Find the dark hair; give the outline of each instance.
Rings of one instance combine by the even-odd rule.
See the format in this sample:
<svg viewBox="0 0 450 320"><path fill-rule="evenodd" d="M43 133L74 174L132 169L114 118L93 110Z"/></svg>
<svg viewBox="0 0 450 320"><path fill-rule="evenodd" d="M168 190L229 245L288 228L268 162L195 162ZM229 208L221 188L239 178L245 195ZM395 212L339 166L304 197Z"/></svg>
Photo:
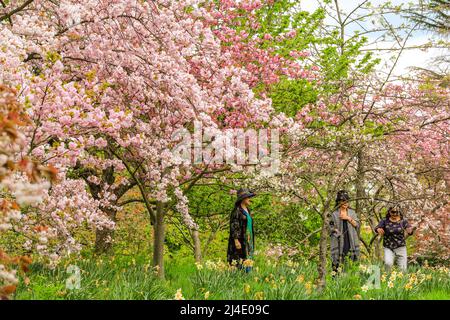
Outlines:
<svg viewBox="0 0 450 320"><path fill-rule="evenodd" d="M347 191L345 190L339 190L337 193L336 199L335 202L335 206L336 208L339 207L340 203L343 202L347 202L351 199L350 198Z"/></svg>
<svg viewBox="0 0 450 320"><path fill-rule="evenodd" d="M386 219L389 219L391 216L391 212L393 211L397 211L399 214L401 219L403 219L403 215L401 209L398 205L394 205L390 207L389 207L387 212L386 215Z"/></svg>
<svg viewBox="0 0 450 320"><path fill-rule="evenodd" d="M242 201L246 199L245 197L244 199L236 200L235 203L234 208L237 208L241 206Z"/></svg>

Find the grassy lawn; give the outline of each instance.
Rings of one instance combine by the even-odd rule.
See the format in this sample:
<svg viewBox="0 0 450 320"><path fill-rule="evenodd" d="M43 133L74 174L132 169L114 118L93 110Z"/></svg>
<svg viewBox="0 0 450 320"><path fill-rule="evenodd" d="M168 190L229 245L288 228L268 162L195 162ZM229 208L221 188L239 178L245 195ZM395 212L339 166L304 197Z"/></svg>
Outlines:
<svg viewBox="0 0 450 320"><path fill-rule="evenodd" d="M86 258L68 261L53 270L38 264L33 264L28 275L30 281L22 279L15 295L15 299L174 299L176 293L179 288L185 299L297 299L431 299L450 300L450 284L449 269L445 267L411 267L405 275L394 270L390 275L380 271L380 287L371 289L366 284L372 273L368 267L369 263L364 261L357 265L351 265L334 279L329 275L326 289L320 293L315 282L317 275L315 263L308 261L272 261L263 256L256 256L253 270L249 274L236 270L231 270L223 260L208 260L197 266L190 257L166 259L166 280L158 280L146 257L119 256L104 258ZM70 277L76 275L76 269L66 269L71 265L76 265L79 269L81 279L77 290L75 282L71 282Z"/></svg>

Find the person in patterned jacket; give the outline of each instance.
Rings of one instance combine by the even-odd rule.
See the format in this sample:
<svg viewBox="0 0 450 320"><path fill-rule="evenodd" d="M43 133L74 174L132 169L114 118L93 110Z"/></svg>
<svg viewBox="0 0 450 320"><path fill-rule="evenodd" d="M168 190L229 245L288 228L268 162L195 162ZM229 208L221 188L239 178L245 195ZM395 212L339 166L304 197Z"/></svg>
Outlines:
<svg viewBox="0 0 450 320"><path fill-rule="evenodd" d="M400 211L398 206L394 206L389 208L385 218L381 220L375 228L376 232L383 237L384 257L385 266L388 272L394 264L395 260L397 260L397 265L402 271L406 271L407 267L407 260L406 237L413 234L414 230L406 219L404 219L402 214Z"/></svg>

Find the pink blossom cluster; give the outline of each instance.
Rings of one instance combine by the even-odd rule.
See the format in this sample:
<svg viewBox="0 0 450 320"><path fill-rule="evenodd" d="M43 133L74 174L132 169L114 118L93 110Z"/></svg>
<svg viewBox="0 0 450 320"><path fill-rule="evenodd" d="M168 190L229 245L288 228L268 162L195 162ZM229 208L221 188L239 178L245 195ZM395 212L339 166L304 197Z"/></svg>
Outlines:
<svg viewBox="0 0 450 320"><path fill-rule="evenodd" d="M81 180L76 180L66 179L54 185L46 194L42 202L37 205L32 207L15 225L15 229L25 235L28 240L24 243L25 249L38 253L41 258L48 259L51 265L56 265L60 259L73 253L78 253L81 249L81 245L78 239L79 235L83 230L110 229L114 228L114 224L99 208L99 201L95 201L92 197L86 190L85 183Z"/></svg>

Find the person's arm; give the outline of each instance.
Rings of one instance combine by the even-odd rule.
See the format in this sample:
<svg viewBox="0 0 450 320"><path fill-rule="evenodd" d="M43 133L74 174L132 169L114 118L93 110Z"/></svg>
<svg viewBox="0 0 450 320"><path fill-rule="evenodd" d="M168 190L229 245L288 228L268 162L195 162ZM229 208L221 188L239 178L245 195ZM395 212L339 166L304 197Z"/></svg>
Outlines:
<svg viewBox="0 0 450 320"><path fill-rule="evenodd" d="M375 228L375 232L380 235L383 236L385 232L384 230L385 226L385 221L383 218Z"/></svg>
<svg viewBox="0 0 450 320"><path fill-rule="evenodd" d="M415 229L413 228L407 220L404 220L404 228L406 231L408 235L412 235L413 234Z"/></svg>
<svg viewBox="0 0 450 320"><path fill-rule="evenodd" d="M350 211L352 212L348 215L347 221L355 228L358 229L360 225L359 219L354 211Z"/></svg>
<svg viewBox="0 0 450 320"><path fill-rule="evenodd" d="M232 211L230 222L230 232L235 244L236 249L241 249L241 245L239 241L240 236L241 234L241 230L239 218L239 211L238 209L233 212Z"/></svg>

